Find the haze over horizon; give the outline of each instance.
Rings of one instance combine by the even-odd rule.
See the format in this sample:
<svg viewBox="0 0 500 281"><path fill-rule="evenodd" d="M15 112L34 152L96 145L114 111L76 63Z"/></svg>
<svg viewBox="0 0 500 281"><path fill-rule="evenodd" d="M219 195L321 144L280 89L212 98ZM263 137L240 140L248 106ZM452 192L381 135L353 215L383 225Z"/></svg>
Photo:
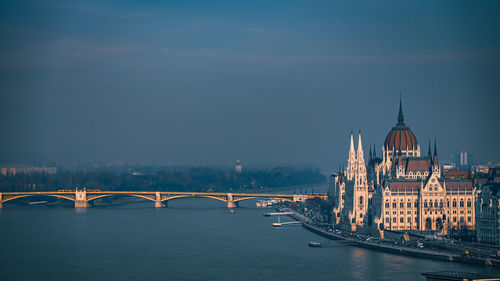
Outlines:
<svg viewBox="0 0 500 281"><path fill-rule="evenodd" d="M231 164L238 158L246 165L310 165L332 170L346 163L350 131L362 133L365 156L371 143L375 143L379 156L386 134L396 124L401 91L405 122L416 135L423 154L427 153L427 142L436 139L439 158L449 162L453 153L464 151L472 153L478 162L500 162L499 106L500 102L500 3L496 1L377 2L297 1L253 1L249 3L225 1L108 1L5 1L0 4L0 121L0 162L10 157L29 160L85 161L107 162L116 161L194 165L202 163L217 165Z"/></svg>

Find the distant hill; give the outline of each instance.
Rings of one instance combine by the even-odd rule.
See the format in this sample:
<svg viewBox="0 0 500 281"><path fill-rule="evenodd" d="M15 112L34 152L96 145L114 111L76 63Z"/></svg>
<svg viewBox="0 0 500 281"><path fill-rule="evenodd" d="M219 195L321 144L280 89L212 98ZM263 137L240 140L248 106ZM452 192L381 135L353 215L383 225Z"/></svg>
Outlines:
<svg viewBox="0 0 500 281"><path fill-rule="evenodd" d="M185 191L226 191L230 190L241 191L258 188L270 188L302 185L323 183L326 179L319 169L305 168L278 167L273 169L251 170L244 170L239 174L233 170L204 167L177 170L161 171L149 174L135 173L89 172L79 172L61 171L54 175L41 173L0 176L0 191L39 191L81 188L108 190L154 190Z"/></svg>

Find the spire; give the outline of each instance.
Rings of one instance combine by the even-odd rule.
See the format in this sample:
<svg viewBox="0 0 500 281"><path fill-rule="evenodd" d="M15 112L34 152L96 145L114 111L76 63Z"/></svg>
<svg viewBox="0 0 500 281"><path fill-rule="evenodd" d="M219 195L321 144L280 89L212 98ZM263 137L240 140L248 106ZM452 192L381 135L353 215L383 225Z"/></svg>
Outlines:
<svg viewBox="0 0 500 281"><path fill-rule="evenodd" d="M428 158L431 158L432 157L431 148L431 143L429 138L428 151Z"/></svg>
<svg viewBox="0 0 500 281"><path fill-rule="evenodd" d="M354 176L354 172L356 171L356 153L354 148L354 144L352 131L351 130L350 141L350 146L349 150L348 163L346 172L346 176L348 180L352 180Z"/></svg>
<svg viewBox="0 0 500 281"><path fill-rule="evenodd" d="M434 155L433 160L432 162L434 166L439 166L437 152L436 140L435 139L434 150Z"/></svg>
<svg viewBox="0 0 500 281"><path fill-rule="evenodd" d="M351 130L350 141L350 147L349 151L354 151L354 147L353 134Z"/></svg>
<svg viewBox="0 0 500 281"><path fill-rule="evenodd" d="M371 144L369 144L370 148L369 146L369 159L371 160L373 157L372 152L372 148Z"/></svg>
<svg viewBox="0 0 500 281"><path fill-rule="evenodd" d="M358 139L358 144L357 149L358 151L362 151L362 147L361 134L361 130L359 130Z"/></svg>
<svg viewBox="0 0 500 281"><path fill-rule="evenodd" d="M400 93L400 102L399 109L398 120L398 124L404 124L404 118L402 109L402 105L401 92Z"/></svg>
<svg viewBox="0 0 500 281"><path fill-rule="evenodd" d="M376 158L376 147L374 143L373 146L373 158Z"/></svg>

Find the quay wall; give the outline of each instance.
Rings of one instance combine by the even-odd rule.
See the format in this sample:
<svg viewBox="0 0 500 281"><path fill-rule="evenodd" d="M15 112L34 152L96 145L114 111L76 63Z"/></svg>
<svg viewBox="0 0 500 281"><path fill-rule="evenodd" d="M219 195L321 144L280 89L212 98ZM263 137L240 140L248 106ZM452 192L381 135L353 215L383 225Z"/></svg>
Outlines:
<svg viewBox="0 0 500 281"><path fill-rule="evenodd" d="M416 249L389 245L385 245L374 242L361 241L357 239L352 238L341 235L334 232L329 232L317 227L313 226L308 218L294 212L289 216L302 222L302 226L306 229L318 235L331 240L342 240L354 246L372 250L394 254L420 258L438 260L442 261L457 262L468 264L485 266L486 265L500 267L500 262L497 260L493 260L482 258L469 258L451 254L421 249ZM394 232L392 235L400 237L403 234ZM414 235L414 238L421 238L420 235Z"/></svg>

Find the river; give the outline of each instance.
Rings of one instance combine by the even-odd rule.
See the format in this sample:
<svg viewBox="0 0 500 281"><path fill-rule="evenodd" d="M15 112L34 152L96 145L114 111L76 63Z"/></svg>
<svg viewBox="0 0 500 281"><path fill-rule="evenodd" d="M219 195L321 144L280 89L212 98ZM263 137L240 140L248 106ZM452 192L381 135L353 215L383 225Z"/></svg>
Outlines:
<svg viewBox="0 0 500 281"><path fill-rule="evenodd" d="M328 242L324 239L311 233L299 226L274 228L270 225L277 218L261 216L270 209L255 208L255 201L243 201L233 214L225 207L225 203L210 199L193 198L168 201L169 208L154 209L152 202L142 202L106 207L97 207L80 210L68 207L25 206L6 203L0 211L0 280L242 280L402 280L422 280L421 272L444 270L468 271L499 275L496 269L399 256L349 246L333 241ZM322 241L326 245L321 248L308 248L308 241Z"/></svg>

